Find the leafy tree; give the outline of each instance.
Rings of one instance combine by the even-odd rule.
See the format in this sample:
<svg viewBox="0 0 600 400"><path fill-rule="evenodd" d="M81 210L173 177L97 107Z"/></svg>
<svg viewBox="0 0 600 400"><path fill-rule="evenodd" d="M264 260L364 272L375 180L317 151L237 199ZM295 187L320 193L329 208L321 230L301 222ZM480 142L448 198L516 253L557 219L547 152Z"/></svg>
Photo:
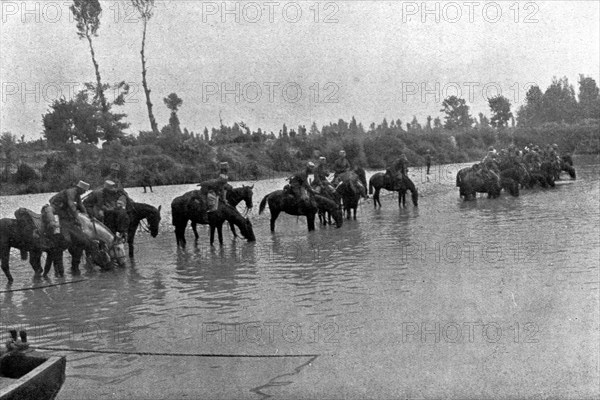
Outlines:
<svg viewBox="0 0 600 400"><path fill-rule="evenodd" d="M151 90L148 87L146 77L147 72L145 56L145 45L147 29L147 25L153 14L154 4L154 0L130 0L132 5L138 12L143 22L143 32L141 50L142 76L142 82L146 98L146 103L152 131L158 134L158 127L152 109L153 106L150 97Z"/></svg>
<svg viewBox="0 0 600 400"><path fill-rule="evenodd" d="M434 120L434 128L436 129L438 129L442 128L442 124L440 118L438 117L437 116Z"/></svg>
<svg viewBox="0 0 600 400"><path fill-rule="evenodd" d="M498 95L487 100L492 114L490 122L492 127L501 128L508 126L508 122L513 116L511 110L510 112L511 106L510 101L505 97L501 95Z"/></svg>
<svg viewBox="0 0 600 400"><path fill-rule="evenodd" d="M468 128L472 126L473 120L469 113L469 106L467 105L465 100L456 96L450 96L444 100L442 104L443 108L439 111L446 113L444 127L449 130L453 130L459 128Z"/></svg>
<svg viewBox="0 0 600 400"><path fill-rule="evenodd" d="M319 135L320 133L317 126L316 122L313 121L313 122L310 129L309 135Z"/></svg>
<svg viewBox="0 0 600 400"><path fill-rule="evenodd" d="M428 115L427 118L426 129L427 131L431 131L432 129L432 119L431 115Z"/></svg>
<svg viewBox="0 0 600 400"><path fill-rule="evenodd" d="M358 127L357 122L354 116L353 115L349 125L349 130L350 134L355 135L358 133Z"/></svg>
<svg viewBox="0 0 600 400"><path fill-rule="evenodd" d="M10 166L11 163L15 162L16 158L16 147L17 141L16 136L11 133L7 131L8 132L3 132L0 136L0 151L3 151L6 158L6 161L4 174L7 180L8 179Z"/></svg>
<svg viewBox="0 0 600 400"><path fill-rule="evenodd" d="M171 110L171 113L169 121L169 125L173 132L181 133L180 124L177 114L178 108L183 104L183 100L176 95L176 93L171 93L167 98L166 96L163 100L168 109Z"/></svg>
<svg viewBox="0 0 600 400"><path fill-rule="evenodd" d="M490 123L487 117L481 112L477 115L479 115L479 125L482 127L489 127L490 125Z"/></svg>
<svg viewBox="0 0 600 400"><path fill-rule="evenodd" d="M577 103L573 87L568 82L568 78L564 77L559 79L554 78L551 84L544 93L542 97L542 108L543 122L565 122L569 123L574 122L577 116Z"/></svg>
<svg viewBox="0 0 600 400"><path fill-rule="evenodd" d="M542 110L543 110L542 100L543 94L540 88L536 84L527 91L525 99L526 100L525 105L521 106L517 114L517 123L521 126L534 126L542 123L544 118Z"/></svg>
<svg viewBox="0 0 600 400"><path fill-rule="evenodd" d="M414 115L412 120L410 124L411 130L414 131L421 131L422 129L422 128L417 119L416 115Z"/></svg>
<svg viewBox="0 0 600 400"><path fill-rule="evenodd" d="M108 111L107 104L103 89L104 87L101 82L101 77L92 42L92 37L98 37L97 32L100 26L100 15L102 11L101 6L98 0L73 0L73 4L69 7L76 21L77 33L80 39L86 38L89 44L92 59L95 70L97 83L96 88L96 96L100 101L103 113Z"/></svg>
<svg viewBox="0 0 600 400"><path fill-rule="evenodd" d="M52 103L48 112L42 116L44 128L43 134L50 144L56 146L63 146L68 142L73 143L76 139L83 143L96 143L100 140L112 141L123 136L123 130L127 128L129 124L121 121L126 115L110 111L113 104L121 106L128 91L127 85L122 81L117 87L125 88L124 92L111 103L106 103L108 111L104 112L97 98L90 99L90 93L96 92L94 84L86 84L86 89L81 90L74 98L68 101L63 98L57 99ZM110 86L105 85L105 89Z"/></svg>
<svg viewBox="0 0 600 400"><path fill-rule="evenodd" d="M599 89L594 79L590 77L586 77L582 74L580 74L579 83L579 117L583 119L591 118L600 119L600 100Z"/></svg>

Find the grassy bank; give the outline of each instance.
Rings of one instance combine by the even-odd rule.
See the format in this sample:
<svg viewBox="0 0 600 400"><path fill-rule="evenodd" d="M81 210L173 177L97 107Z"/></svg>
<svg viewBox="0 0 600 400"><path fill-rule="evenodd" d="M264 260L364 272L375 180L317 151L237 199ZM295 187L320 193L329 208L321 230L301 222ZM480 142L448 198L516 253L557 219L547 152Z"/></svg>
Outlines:
<svg viewBox="0 0 600 400"><path fill-rule="evenodd" d="M522 148L529 143L543 145L557 143L561 151L573 154L600 154L600 132L598 120L587 120L578 124L549 124L528 128L509 128L498 130L488 127L481 127L462 130L426 129L408 132L400 128L383 126L373 127L367 132L347 132L333 124L331 129L318 134L306 134L274 138L237 137L228 142L215 142L186 137L157 138L153 141L132 139L106 144L101 148L88 144L70 144L60 149L49 148L46 142L18 143L13 154L13 162L5 162L0 171L0 195L9 195L59 191L80 179L91 183L93 188L101 185L113 162L121 164L120 178L128 188L150 184L154 186L195 183L212 178L218 174L218 162L229 161L232 180L255 180L286 175L301 168L309 160L314 160L323 154L331 162L336 158L339 150L344 148L351 163L374 169L382 169L404 151L412 167L425 165L426 150L430 150L435 164L457 163L481 160L489 146L505 148L512 143Z"/></svg>

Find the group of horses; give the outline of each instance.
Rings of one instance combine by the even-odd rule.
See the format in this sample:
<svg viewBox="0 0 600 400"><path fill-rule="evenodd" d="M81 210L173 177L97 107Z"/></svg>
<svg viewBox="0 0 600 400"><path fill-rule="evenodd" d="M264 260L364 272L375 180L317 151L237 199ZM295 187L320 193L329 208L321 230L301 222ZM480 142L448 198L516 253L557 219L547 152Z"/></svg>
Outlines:
<svg viewBox="0 0 600 400"><path fill-rule="evenodd" d="M41 216L21 207L15 213L16 218L0 218L0 255L1 267L9 282L13 281L9 268L10 248L20 249L22 260L28 259L36 274L47 276L53 264L57 275L62 276L64 272L62 258L64 250L68 250L72 257L71 266L73 272L77 272L84 250L101 268L107 268L116 262L121 263L124 256L123 243L112 231L99 221L90 218L84 214L79 214L79 221L85 236L78 235L68 224L61 225L61 232L50 239L41 233ZM311 201L299 199L285 190L276 190L264 196L259 207L259 214L263 213L268 204L270 212L270 231L274 232L277 218L283 212L295 216L306 216L308 231L314 231L317 214L321 224L332 224L332 217L337 228L342 228L344 217L356 219L356 213L361 197L366 197L367 184L365 170L356 167L352 172L361 185L343 178L336 187L322 183L316 187ZM186 246L185 230L189 221L196 240L198 239L197 224L207 224L210 228L210 245L214 244L216 229L219 243L223 244L222 225L228 222L234 237L238 237L236 227L243 238L251 242L256 241L251 221L246 215L253 206L253 186L243 186L226 191L226 201L219 201L216 210L207 213L208 206L206 196L199 190L194 190L177 197L172 201L171 208L177 246ZM461 169L456 175L456 184L460 190L460 197L468 200L476 197L476 193L486 193L491 198L498 197L503 189L518 197L520 188L530 188L538 184L543 187L554 186L562 171L567 171L573 180L576 176L571 156L564 156L559 163L543 162L535 169L520 163L496 165L489 171L482 171L478 165ZM398 207L406 207L406 195L410 190L413 206L418 207L418 192L414 184L407 175L393 179L388 173L380 172L374 174L368 181L368 194L373 196L374 208L381 207L380 194L381 189L398 192ZM158 235L161 208L129 200L127 204L126 235L130 258L134 257L134 240L137 229L144 219L152 238ZM243 200L247 211L242 215L236 208ZM47 253L45 267L41 267L41 255Z"/></svg>
<svg viewBox="0 0 600 400"><path fill-rule="evenodd" d="M465 200L475 199L477 193L485 193L490 198L498 198L503 189L513 196L519 196L520 190L525 188L530 189L538 185L544 188L555 186L555 182L560 179L561 172L567 172L572 179L576 179L576 174L571 156L566 155L556 162L545 160L538 165L533 166L518 162L492 163L491 167L485 170L478 164L461 169L456 175L456 185L459 189L459 196Z"/></svg>
<svg viewBox="0 0 600 400"><path fill-rule="evenodd" d="M53 266L57 276L64 276L63 258L63 251L68 250L71 255L71 268L74 273L78 273L80 264L84 251L94 262L104 269L109 268L116 263L123 264L125 255L123 240L101 222L81 213L78 214L79 227L67 223L61 224L60 232L52 235L42 234L42 215L21 207L15 213L15 218L0 218L0 257L1 267L9 282L14 282L9 267L10 248L19 248L23 261L28 259L36 275L47 276ZM135 252L134 239L138 228L144 219L151 237L157 237L159 228L161 206L157 208L147 204L128 201L127 206L126 230L129 256L133 258ZM47 255L44 269L41 265L41 258L44 251Z"/></svg>

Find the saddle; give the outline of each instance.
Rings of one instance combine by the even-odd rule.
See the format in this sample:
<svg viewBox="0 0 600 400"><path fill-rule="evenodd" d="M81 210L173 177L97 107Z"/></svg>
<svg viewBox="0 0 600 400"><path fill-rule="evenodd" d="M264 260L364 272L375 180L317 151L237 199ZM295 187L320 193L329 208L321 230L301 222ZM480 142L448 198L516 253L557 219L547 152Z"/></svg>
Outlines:
<svg viewBox="0 0 600 400"><path fill-rule="evenodd" d="M61 237L60 233L55 230L54 221L50 221L38 214L26 208L18 208L14 214L19 226L26 236L38 242L41 247L53 247Z"/></svg>

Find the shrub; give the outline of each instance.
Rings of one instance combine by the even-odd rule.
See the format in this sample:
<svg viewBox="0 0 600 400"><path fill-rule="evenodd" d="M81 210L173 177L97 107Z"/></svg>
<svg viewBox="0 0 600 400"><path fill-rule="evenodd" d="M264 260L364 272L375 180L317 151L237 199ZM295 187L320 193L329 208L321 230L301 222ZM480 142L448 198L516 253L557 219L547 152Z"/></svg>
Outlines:
<svg viewBox="0 0 600 400"><path fill-rule="evenodd" d="M25 184L33 180L38 180L39 176L35 170L26 163L22 163L18 168L13 178L15 183L20 184Z"/></svg>

